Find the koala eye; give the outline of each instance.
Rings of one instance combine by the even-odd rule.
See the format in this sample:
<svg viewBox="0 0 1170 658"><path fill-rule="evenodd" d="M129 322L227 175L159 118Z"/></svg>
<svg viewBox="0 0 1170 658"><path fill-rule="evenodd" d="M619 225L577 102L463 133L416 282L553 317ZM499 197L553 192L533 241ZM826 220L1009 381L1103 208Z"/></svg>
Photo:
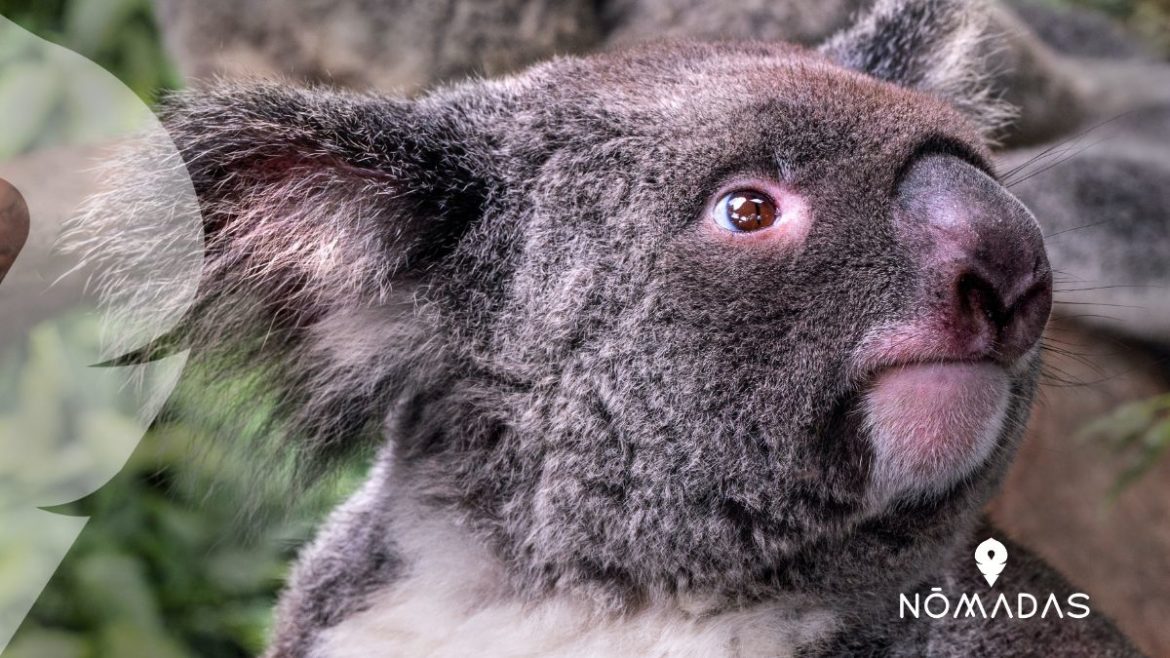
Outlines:
<svg viewBox="0 0 1170 658"><path fill-rule="evenodd" d="M720 227L728 231L737 233L757 231L772 226L780 214L776 203L771 196L757 190L749 189L739 189L731 192L722 197L713 208L713 218Z"/></svg>

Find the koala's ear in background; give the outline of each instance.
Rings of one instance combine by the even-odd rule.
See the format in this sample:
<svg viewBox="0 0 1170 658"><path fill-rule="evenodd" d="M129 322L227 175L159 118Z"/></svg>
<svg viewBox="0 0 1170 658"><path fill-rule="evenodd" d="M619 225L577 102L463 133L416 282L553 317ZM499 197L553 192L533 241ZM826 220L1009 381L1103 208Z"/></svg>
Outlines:
<svg viewBox="0 0 1170 658"><path fill-rule="evenodd" d="M373 444L405 368L428 341L415 341L413 293L479 216L490 174L491 150L472 147L472 118L438 99L407 101L284 86L231 84L177 95L164 104L163 120L189 174L202 214L205 255L195 300L178 330L118 361L147 360L189 349L189 367L175 399L194 394L198 403L183 406L217 410L216 428L231 442L243 423L281 458L298 451L301 474L314 473L357 447ZM118 237L117 224L127 214L165 211L165 201L141 199L128 187L100 199L81 228L107 237L86 241L90 252L142 250L131 235ZM141 307L166 303L165 292L128 282L142 289L131 302ZM100 281L112 297L126 297L127 280ZM158 174L141 170L138 180Z"/></svg>
<svg viewBox="0 0 1170 658"><path fill-rule="evenodd" d="M934 94L945 99L969 116L989 135L1010 119L1013 111L993 94L989 85L992 72L987 70L995 36L990 19L990 9L983 0L880 0L851 26L833 37L820 47L820 52L839 64L888 82Z"/></svg>

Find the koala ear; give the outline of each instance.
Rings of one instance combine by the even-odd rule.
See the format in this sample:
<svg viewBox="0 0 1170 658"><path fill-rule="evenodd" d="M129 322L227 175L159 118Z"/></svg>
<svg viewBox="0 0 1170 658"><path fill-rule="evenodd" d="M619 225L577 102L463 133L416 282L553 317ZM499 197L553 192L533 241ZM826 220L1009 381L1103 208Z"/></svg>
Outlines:
<svg viewBox="0 0 1170 658"><path fill-rule="evenodd" d="M990 10L982 0L877 0L876 4L849 27L820 46L820 52L839 64L888 82L934 94L945 99L972 118L989 134L1010 118L1011 110L994 96L989 85L991 73L987 68L992 52L988 44L991 37Z"/></svg>
<svg viewBox="0 0 1170 658"><path fill-rule="evenodd" d="M236 259L261 259L267 277L288 269L297 271L298 288L313 287L315 278L338 277L322 283L324 290L377 297L391 280L422 267L450 248L477 213L483 181L482 158L470 158L467 119L439 102L415 102L328 91L265 84L249 86L228 85L172 97L163 109L163 121L185 163L203 212L208 251L220 258L237 249Z"/></svg>
<svg viewBox="0 0 1170 658"><path fill-rule="evenodd" d="M188 173L200 211L204 238L203 266L194 300L177 329L111 365L140 362L187 350L189 364L179 392L214 397L209 408L222 409L236 400L241 409L225 411L256 429L259 410L265 410L260 434L296 443L273 446L283 458L288 447L300 447L300 466L322 467L375 437L407 363L426 341L412 341L413 293L479 216L489 178L491 148L475 149L470 117L439 98L407 101L284 86L231 84L175 96L166 103L161 118ZM119 228L131 224L126 215L157 211L163 201L143 200L129 186L103 199L88 217L88 232L108 236L86 242L88 251L147 249ZM245 402L222 384L243 372L256 374ZM146 285L132 302L140 307L166 305L165 293ZM101 285L109 290L128 283L115 275ZM110 290L108 297L134 297L121 290ZM138 181L160 174L140 170ZM240 429L227 422L224 437Z"/></svg>

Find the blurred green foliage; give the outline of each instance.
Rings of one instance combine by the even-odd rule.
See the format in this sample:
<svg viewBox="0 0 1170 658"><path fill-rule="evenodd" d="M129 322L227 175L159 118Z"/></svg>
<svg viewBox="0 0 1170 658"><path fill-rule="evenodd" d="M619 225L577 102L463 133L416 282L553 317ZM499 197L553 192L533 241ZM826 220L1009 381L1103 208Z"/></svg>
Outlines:
<svg viewBox="0 0 1170 658"><path fill-rule="evenodd" d="M255 464L231 455L209 454L216 443L200 433L215 429L215 414L177 400L153 428L115 479L93 495L51 511L90 520L2 657L6 658L174 658L255 656L262 650L275 599L294 551L309 537L312 525L356 484L354 469L290 502L288 492L256 487ZM0 454L30 457L0 460L0 476L10 485L33 486L70 475L69 459L80 467L123 457L76 454L96 442L66 439L79 429L56 406L103 410L102 417L83 421L85 432L136 433L131 408L118 411L98 398L105 392L80 388L74 366L60 357L63 343L93 343L98 333L92 318L76 316L39 326L23 344L0 351L0 382L19 382L18 390L0 390ZM112 73L150 105L162 90L179 87L179 78L164 55L148 0L0 0L0 14L37 35L81 54ZM75 144L118 132L134 109L83 74L75 80L45 74L55 54L49 49L30 48L28 39L8 38L0 28L0 100L8 93L24 110L15 117L29 124L0 129L0 159L63 142ZM61 537L46 514L45 535L18 541L0 534L0 595L26 588L50 557L38 547ZM27 447L28 427L59 430L57 440ZM51 477L38 471L33 453L56 459ZM248 400L246 381L235 392ZM94 122L95 113L109 120Z"/></svg>
<svg viewBox="0 0 1170 658"><path fill-rule="evenodd" d="M34 41L15 35L6 36L0 28L0 107L21 107L25 110L5 119L18 125L7 125L0 133L0 158L61 143L80 144L105 136L124 133L125 123L135 116L135 108L125 105L130 96L97 78L91 71L62 62L63 52L39 47ZM162 51L147 0L0 0L0 13L40 37L63 46L110 71L147 103L153 103L159 91L177 86L179 79ZM52 75L51 71L76 73L72 75Z"/></svg>
<svg viewBox="0 0 1170 658"><path fill-rule="evenodd" d="M232 658L258 655L263 646L277 593L295 550L310 536L311 526L357 484L360 469L346 471L292 501L286 492L257 488L256 464L208 435L226 426L237 427L197 397L176 395L119 474L96 493L50 511L90 520L25 621L3 658L193 658L201 656ZM61 358L63 344L92 343L97 334L96 317L85 315L38 327L20 349L6 351L0 359L0 374L19 373L17 390L0 390L0 447L7 454L51 453L68 460L70 447L65 426L56 445L19 446L28 434L18 429L22 422L33 422L38 438L44 434L46 414L76 406L123 414L86 429L138 434L131 421L134 410L105 403L110 392L77 387L76 360ZM0 597L43 560L36 543L3 541L0 535ZM35 485L44 479L34 469L45 460L0 461L0 477L23 479ZM249 393L246 378L231 387L246 400ZM70 470L53 468L49 477L69 476ZM52 542L55 535L38 533L33 539ZM240 444L248 444L247 432L235 436ZM252 409L262 414L263 404L253 400Z"/></svg>
<svg viewBox="0 0 1170 658"><path fill-rule="evenodd" d="M64 46L82 55L111 72L149 104L155 101L159 91L180 87L181 80L164 53L154 20L151 0L0 0L0 14L12 20L40 37Z"/></svg>
<svg viewBox="0 0 1170 658"><path fill-rule="evenodd" d="M1126 404L1084 428L1081 433L1081 439L1105 441L1121 463L1123 469L1113 487L1112 493L1114 497L1151 470L1170 449L1170 394Z"/></svg>

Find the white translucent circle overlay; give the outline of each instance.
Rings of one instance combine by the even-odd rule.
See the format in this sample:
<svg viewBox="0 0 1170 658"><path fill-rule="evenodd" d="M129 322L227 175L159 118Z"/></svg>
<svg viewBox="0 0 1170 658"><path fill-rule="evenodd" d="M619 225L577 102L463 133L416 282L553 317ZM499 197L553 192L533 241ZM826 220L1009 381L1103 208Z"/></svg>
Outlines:
<svg viewBox="0 0 1170 658"><path fill-rule="evenodd" d="M150 109L130 90L98 65L68 50L41 39L0 16L0 176L18 189L28 204L31 226L28 242L0 287L0 652L5 646L88 520L59 515L40 509L74 501L98 490L121 470L176 382L186 357L182 354L127 368L94 366L165 334L186 314L198 285L203 248L198 206L190 180L174 146Z"/></svg>

